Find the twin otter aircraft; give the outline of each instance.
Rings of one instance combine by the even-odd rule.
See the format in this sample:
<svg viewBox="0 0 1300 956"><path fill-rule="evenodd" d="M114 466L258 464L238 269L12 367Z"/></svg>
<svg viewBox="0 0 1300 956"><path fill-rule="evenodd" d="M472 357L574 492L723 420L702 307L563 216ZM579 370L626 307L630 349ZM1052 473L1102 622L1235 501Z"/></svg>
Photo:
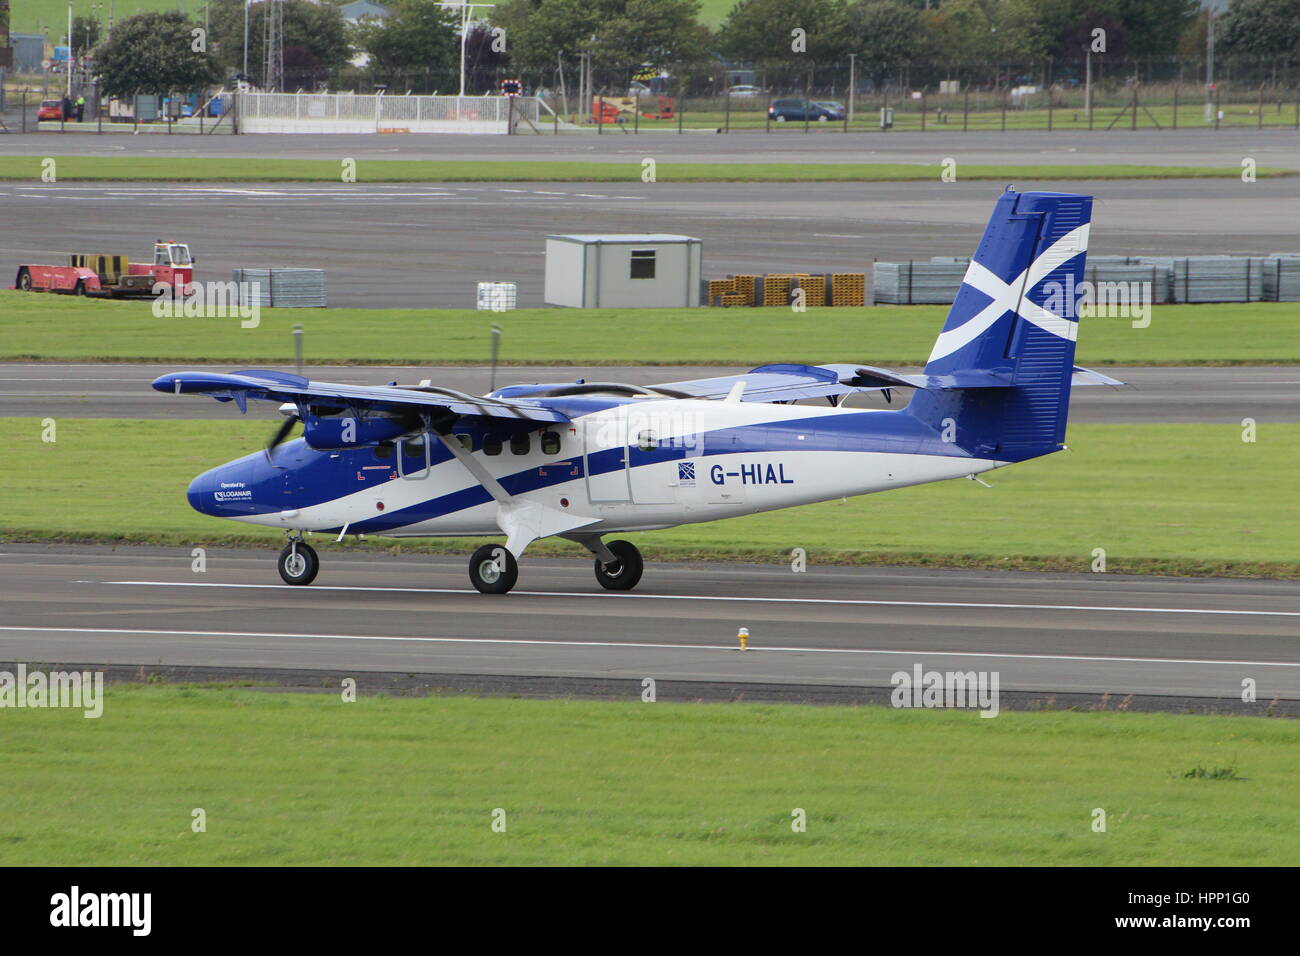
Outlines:
<svg viewBox="0 0 1300 956"><path fill-rule="evenodd" d="M279 574L288 584L307 585L315 578L320 561L302 531L392 537L506 535L505 545L485 544L470 558L470 581L482 593L507 593L518 580L517 560L532 541L554 535L579 543L595 554L595 577L607 590L631 590L642 576L643 560L634 544L605 536L677 526L967 476L1058 451L1063 447L1071 384L1120 384L1073 365L1077 332L1076 293L1084 274L1092 198L1073 194L1006 191L999 200L922 375L907 375L856 364L762 366L742 375L642 386L586 382L508 386L481 397L434 386L351 386L322 383L279 371L251 370L226 375L195 370L164 375L152 383L159 392L206 393L245 412L248 398L280 402L287 419L267 449L215 468L195 479L187 492L192 507L205 514L285 529L290 541L279 556ZM914 389L910 403L894 411L840 407L848 394ZM807 398L828 398L830 407L796 404ZM304 426L301 439L283 441L298 421ZM815 334L815 315L797 317ZM870 337L870 317L863 313L863 339Z"/></svg>

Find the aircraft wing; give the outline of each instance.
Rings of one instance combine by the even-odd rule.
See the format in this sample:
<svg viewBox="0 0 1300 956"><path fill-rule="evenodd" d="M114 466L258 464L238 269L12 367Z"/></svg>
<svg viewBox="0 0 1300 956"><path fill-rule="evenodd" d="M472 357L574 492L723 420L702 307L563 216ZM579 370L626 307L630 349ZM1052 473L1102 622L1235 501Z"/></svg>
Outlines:
<svg viewBox="0 0 1300 956"><path fill-rule="evenodd" d="M741 397L743 402L776 402L823 396L833 396L861 390L844 377L843 370L858 368L854 366L812 366L792 364L771 364L757 367L745 374L663 383L651 388L669 393L679 393L687 397L705 399L725 398L738 382L745 382L745 389Z"/></svg>
<svg viewBox="0 0 1300 956"><path fill-rule="evenodd" d="M301 376L277 371L252 369L233 373L219 373L203 371L184 371L165 374L151 384L155 390L177 394L207 394L220 401L233 401L244 411L248 399L301 403L317 400L340 402L350 406L384 411L411 412L444 410L458 416L476 416L510 420L518 422L561 423L571 421L564 413L526 399L478 397L454 390L429 386L413 387L349 385L315 382Z"/></svg>
<svg viewBox="0 0 1300 956"><path fill-rule="evenodd" d="M776 402L823 396L834 396L852 392L885 391L896 388L930 389L934 390L1011 387L1013 383L1008 376L994 372L967 372L944 375L904 374L881 368L854 364L832 364L817 366L790 364L774 364L757 367L744 374L657 384L651 388L694 398L717 399L726 397L738 382L746 382L741 402ZM1072 375L1073 385L1121 385L1125 383L1088 369L1075 366Z"/></svg>

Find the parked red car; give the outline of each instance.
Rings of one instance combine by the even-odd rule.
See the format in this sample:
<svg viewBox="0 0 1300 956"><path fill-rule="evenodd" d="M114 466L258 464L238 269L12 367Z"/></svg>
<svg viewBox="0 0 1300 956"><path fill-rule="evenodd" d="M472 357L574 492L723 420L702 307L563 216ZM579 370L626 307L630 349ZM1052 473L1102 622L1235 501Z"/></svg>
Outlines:
<svg viewBox="0 0 1300 956"><path fill-rule="evenodd" d="M62 101L55 99L42 101L37 113L37 120L59 120L63 119Z"/></svg>

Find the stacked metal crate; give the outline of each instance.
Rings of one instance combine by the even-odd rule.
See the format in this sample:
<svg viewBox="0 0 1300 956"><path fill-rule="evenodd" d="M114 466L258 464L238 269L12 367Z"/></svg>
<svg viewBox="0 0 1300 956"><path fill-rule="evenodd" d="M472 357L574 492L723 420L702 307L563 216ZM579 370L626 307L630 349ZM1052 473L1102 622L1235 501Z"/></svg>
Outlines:
<svg viewBox="0 0 1300 956"><path fill-rule="evenodd" d="M323 308L327 306L325 276L324 270L287 268L283 269L234 269L234 276L241 305L257 305L262 308Z"/></svg>
<svg viewBox="0 0 1300 956"><path fill-rule="evenodd" d="M910 261L898 263L873 262L872 298L874 303L895 304L947 304L952 302L960 286L967 268L966 260L947 260L926 262Z"/></svg>
<svg viewBox="0 0 1300 956"><path fill-rule="evenodd" d="M835 306L865 306L865 273L838 273L831 276L831 304Z"/></svg>
<svg viewBox="0 0 1300 956"><path fill-rule="evenodd" d="M1193 304L1199 303L1259 301L1263 295L1267 266L1263 257L1207 256L1189 256L1185 257L1140 257L1141 262L1159 267L1167 272L1169 283L1169 297L1164 301Z"/></svg>
<svg viewBox="0 0 1300 956"><path fill-rule="evenodd" d="M721 304L721 300L724 295L736 293L736 285L734 277L724 279L715 279L707 281L707 301L709 305L716 305Z"/></svg>
<svg viewBox="0 0 1300 956"><path fill-rule="evenodd" d="M1300 254L1274 254L1264 261L1264 282L1263 297L1264 301L1300 301Z"/></svg>
<svg viewBox="0 0 1300 956"><path fill-rule="evenodd" d="M764 276L763 287L763 297L762 302L764 306L788 306L790 301L790 291L794 277L787 274L768 274Z"/></svg>
<svg viewBox="0 0 1300 956"><path fill-rule="evenodd" d="M796 274L795 281L804 294L804 305L808 307L824 307L826 303L826 279L824 275Z"/></svg>
<svg viewBox="0 0 1300 956"><path fill-rule="evenodd" d="M756 305L756 292L760 278L758 275L738 274L733 277L735 285L734 292L742 297L741 305Z"/></svg>

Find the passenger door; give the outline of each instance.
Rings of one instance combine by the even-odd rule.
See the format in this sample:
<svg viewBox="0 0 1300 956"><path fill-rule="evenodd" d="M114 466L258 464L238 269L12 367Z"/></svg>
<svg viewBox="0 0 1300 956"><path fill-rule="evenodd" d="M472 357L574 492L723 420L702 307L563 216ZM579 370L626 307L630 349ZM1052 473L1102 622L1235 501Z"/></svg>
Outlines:
<svg viewBox="0 0 1300 956"><path fill-rule="evenodd" d="M594 503L618 503L631 501L631 491L625 417L621 415L606 417L591 416L581 419L583 426L585 464L588 498Z"/></svg>

